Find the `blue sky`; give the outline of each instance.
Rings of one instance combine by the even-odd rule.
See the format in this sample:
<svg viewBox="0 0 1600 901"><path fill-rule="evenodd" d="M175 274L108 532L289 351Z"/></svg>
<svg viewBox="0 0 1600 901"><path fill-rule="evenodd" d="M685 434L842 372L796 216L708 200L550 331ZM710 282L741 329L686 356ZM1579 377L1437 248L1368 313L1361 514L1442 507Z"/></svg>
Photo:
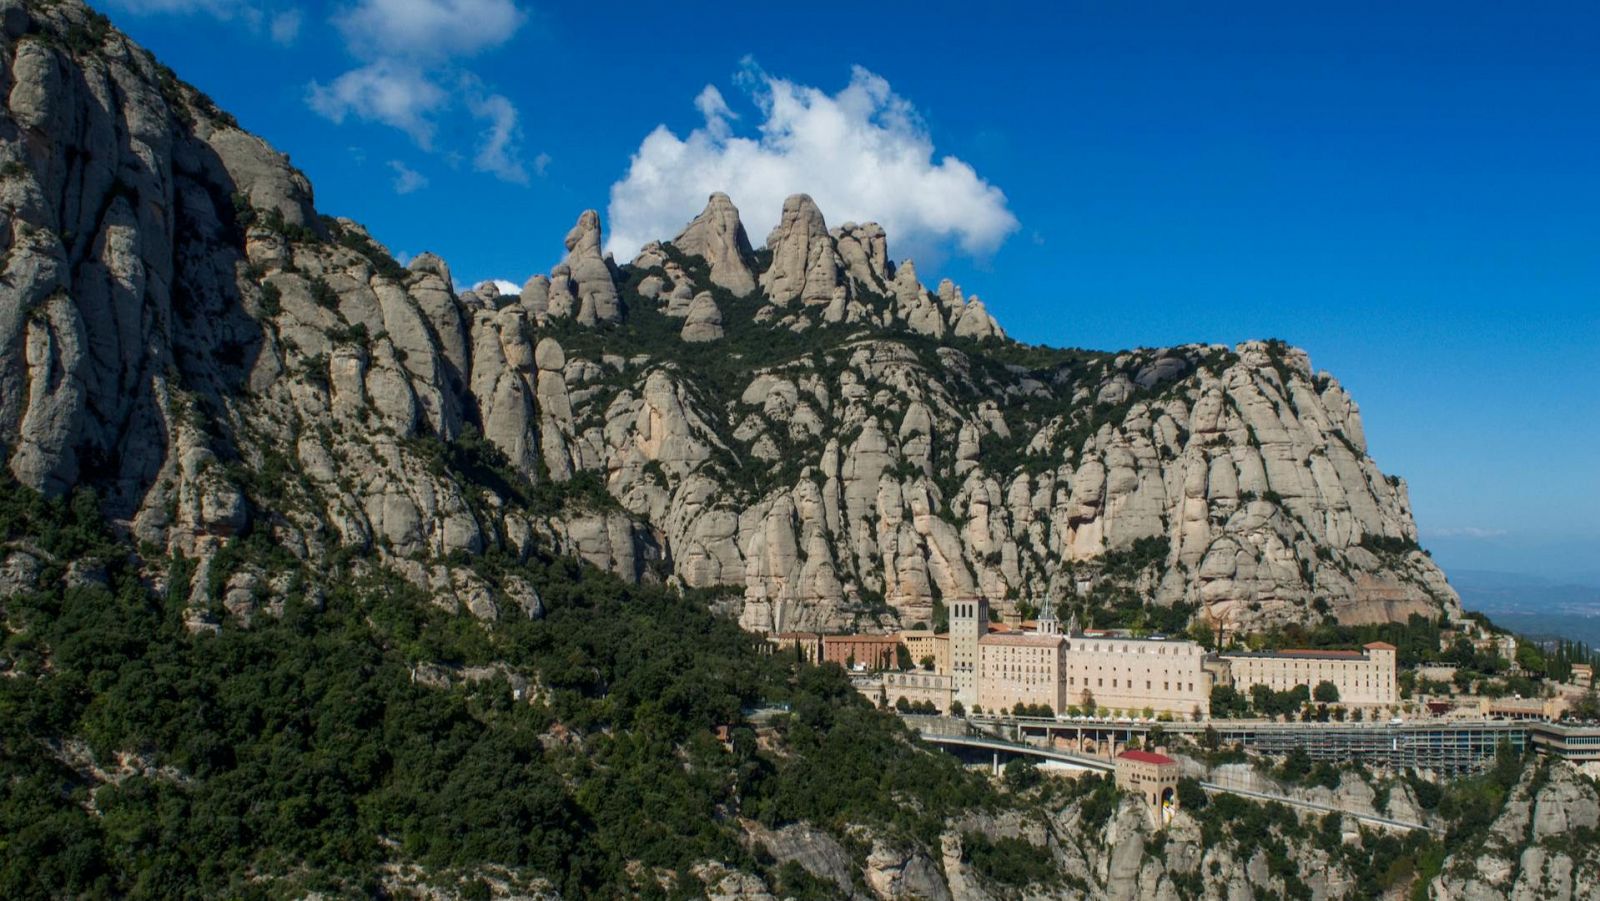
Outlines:
<svg viewBox="0 0 1600 901"><path fill-rule="evenodd" d="M1064 3L1042 11L1015 5L855 4L841 10L764 4L541 4L518 0L354 0L333 4L267 0L105 0L115 22L291 157L313 179L322 211L359 219L397 253L441 253L459 280L522 279L559 259L561 238L582 209L595 207L626 236L669 233L695 213L702 185L726 177L759 244L784 192L810 191L834 224L846 215L885 221L894 257L913 251L925 282L949 276L983 299L1015 338L1098 349L1277 336L1304 347L1354 393L1380 467L1408 478L1423 541L1447 567L1600 574L1600 36L1600 7L1590 4L1328 4Z"/></svg>

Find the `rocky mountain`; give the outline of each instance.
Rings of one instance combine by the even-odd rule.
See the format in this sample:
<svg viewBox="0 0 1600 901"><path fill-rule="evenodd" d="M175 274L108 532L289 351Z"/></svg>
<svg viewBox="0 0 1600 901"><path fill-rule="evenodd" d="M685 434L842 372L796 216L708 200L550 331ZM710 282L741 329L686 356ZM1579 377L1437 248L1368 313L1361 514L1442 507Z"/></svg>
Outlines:
<svg viewBox="0 0 1600 901"><path fill-rule="evenodd" d="M330 554L367 552L414 583L486 617L529 602L520 588L485 583L459 561L489 551L525 556L542 540L633 580L660 578L715 592L749 629L872 628L936 621L943 599L984 594L1002 611L1062 600L1089 612L1146 604L1231 631L1325 619L1357 624L1461 612L1444 575L1418 547L1405 484L1370 460L1356 402L1301 351L1274 341L1101 353L1027 346L1010 340L982 301L946 280L930 291L910 261L895 263L877 224L829 224L808 196L790 197L779 224L758 248L720 193L672 240L648 245L627 265L602 254L600 217L585 211L565 239L566 260L508 297L487 286L458 292L446 262L427 253L401 266L356 222L318 215L309 181L281 155L79 3L0 0L4 109L0 111L0 454L18 482L48 492L93 486L111 518L136 542L201 561L188 590L197 612L223 601L237 614L275 603L266 573L211 570L220 550L244 533L263 532L315 574Z"/></svg>
<svg viewBox="0 0 1600 901"><path fill-rule="evenodd" d="M1600 896L1600 850L1595 841L1600 832L1600 794L1589 765L1587 775L1566 764L1532 768L1509 792L1503 806L1484 837L1452 849L1430 891L1436 901L1488 901L1492 899L1580 898Z"/></svg>

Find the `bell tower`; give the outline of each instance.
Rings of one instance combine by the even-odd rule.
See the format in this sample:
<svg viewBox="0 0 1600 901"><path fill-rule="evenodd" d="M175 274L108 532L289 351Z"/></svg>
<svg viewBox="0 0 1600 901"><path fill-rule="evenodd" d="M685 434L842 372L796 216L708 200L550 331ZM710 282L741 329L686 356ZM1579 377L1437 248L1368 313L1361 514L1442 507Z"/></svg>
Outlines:
<svg viewBox="0 0 1600 901"><path fill-rule="evenodd" d="M969 711L977 701L978 695L977 687L979 654L978 642L988 632L989 610L987 599L982 596L957 600L951 603L949 610L949 639L951 672L956 699Z"/></svg>

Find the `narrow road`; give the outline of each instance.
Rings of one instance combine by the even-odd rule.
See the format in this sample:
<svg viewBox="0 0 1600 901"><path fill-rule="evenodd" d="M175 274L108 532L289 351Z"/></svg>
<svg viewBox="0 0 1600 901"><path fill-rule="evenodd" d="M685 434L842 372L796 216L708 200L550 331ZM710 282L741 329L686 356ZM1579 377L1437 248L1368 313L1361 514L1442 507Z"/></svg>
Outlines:
<svg viewBox="0 0 1600 901"><path fill-rule="evenodd" d="M1407 822L1374 815L1356 812L1314 802L1234 787L1230 787L1202 781L1200 785L1203 789L1213 792L1223 792L1262 801L1272 801L1298 808L1326 813L1336 813L1363 822L1410 831L1418 829L1435 832L1443 832L1441 830L1421 824Z"/></svg>

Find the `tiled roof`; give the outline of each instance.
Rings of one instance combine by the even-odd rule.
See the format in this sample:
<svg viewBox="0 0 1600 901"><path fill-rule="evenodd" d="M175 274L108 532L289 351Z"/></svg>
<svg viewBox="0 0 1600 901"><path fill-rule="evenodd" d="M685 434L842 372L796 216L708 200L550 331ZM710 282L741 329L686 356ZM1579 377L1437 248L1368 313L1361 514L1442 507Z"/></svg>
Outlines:
<svg viewBox="0 0 1600 901"><path fill-rule="evenodd" d="M1284 650L1253 652L1230 652L1220 655L1226 658L1232 657L1245 658L1285 658L1341 660L1362 660L1367 656L1364 652L1351 650L1317 649L1282 649Z"/></svg>
<svg viewBox="0 0 1600 901"><path fill-rule="evenodd" d="M980 639L979 644L1048 647L1055 647L1060 645L1065 638L1060 635L1053 635L1013 632L1015 633L992 633Z"/></svg>
<svg viewBox="0 0 1600 901"><path fill-rule="evenodd" d="M1127 759L1132 761L1160 765L1173 765L1177 763L1173 758L1160 753L1137 750L1126 750L1117 756L1121 759Z"/></svg>

